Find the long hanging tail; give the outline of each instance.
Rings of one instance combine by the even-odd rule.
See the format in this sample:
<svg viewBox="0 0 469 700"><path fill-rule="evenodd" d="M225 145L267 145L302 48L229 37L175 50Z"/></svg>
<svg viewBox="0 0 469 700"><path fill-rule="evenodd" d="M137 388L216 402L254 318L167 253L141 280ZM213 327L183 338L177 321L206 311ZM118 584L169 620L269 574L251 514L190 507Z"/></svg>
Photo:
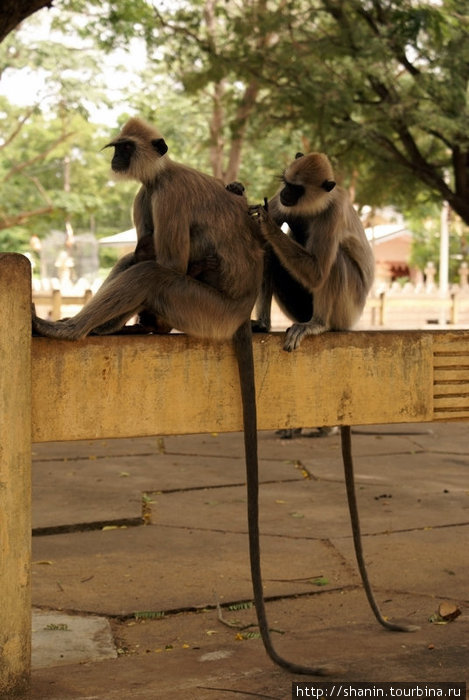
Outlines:
<svg viewBox="0 0 469 700"><path fill-rule="evenodd" d="M363 554L359 516L355 490L354 471L351 442L351 426L341 426L341 437L342 451L347 497L353 536L354 545L357 563L366 595L371 608L378 622L388 630L395 631L411 632L419 629L419 627L411 624L401 623L391 623L384 618L375 599L368 576Z"/></svg>
<svg viewBox="0 0 469 700"><path fill-rule="evenodd" d="M316 675L324 675L331 670L324 667L311 668L302 666L286 660L277 654L273 646L270 634L264 602L260 555L259 528L259 513L258 496L259 488L257 442L257 418L251 324L248 320L238 329L233 338L238 365L243 409L244 436L247 490L249 546L252 584L256 611L261 636L266 652L273 662L293 673Z"/></svg>

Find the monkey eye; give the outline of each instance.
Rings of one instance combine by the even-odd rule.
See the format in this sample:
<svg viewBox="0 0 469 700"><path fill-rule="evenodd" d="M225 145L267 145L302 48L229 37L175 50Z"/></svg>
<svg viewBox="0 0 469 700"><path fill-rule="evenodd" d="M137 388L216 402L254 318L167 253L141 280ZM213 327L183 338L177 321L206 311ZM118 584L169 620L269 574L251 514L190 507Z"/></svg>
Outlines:
<svg viewBox="0 0 469 700"><path fill-rule="evenodd" d="M330 192L336 185L335 181L330 180L326 179L326 181L325 179L321 185L321 186L325 191Z"/></svg>
<svg viewBox="0 0 469 700"><path fill-rule="evenodd" d="M120 157L125 159L130 160L135 152L136 148L135 143L131 140L127 140L129 141L124 141L116 144L116 148L115 153Z"/></svg>

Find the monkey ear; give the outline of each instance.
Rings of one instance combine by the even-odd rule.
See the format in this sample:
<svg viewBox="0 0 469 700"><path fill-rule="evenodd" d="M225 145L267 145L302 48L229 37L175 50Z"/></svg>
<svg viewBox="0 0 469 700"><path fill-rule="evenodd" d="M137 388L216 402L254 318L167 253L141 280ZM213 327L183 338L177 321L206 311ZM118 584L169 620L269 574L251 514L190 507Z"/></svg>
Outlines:
<svg viewBox="0 0 469 700"><path fill-rule="evenodd" d="M336 182L329 180L326 179L321 185L321 186L325 191L329 192L336 186Z"/></svg>
<svg viewBox="0 0 469 700"><path fill-rule="evenodd" d="M301 152L297 152L295 156L295 159L298 159L304 156L305 155Z"/></svg>
<svg viewBox="0 0 469 700"><path fill-rule="evenodd" d="M168 146L163 138L158 138L160 139L155 139L151 142L153 147L161 156L165 154L168 150Z"/></svg>

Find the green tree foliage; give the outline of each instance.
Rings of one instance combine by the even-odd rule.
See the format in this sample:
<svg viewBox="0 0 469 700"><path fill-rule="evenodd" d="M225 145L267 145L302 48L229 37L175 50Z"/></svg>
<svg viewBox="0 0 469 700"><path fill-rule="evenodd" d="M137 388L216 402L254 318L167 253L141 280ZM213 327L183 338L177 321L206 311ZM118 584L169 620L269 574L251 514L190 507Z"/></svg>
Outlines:
<svg viewBox="0 0 469 700"><path fill-rule="evenodd" d="M351 191L357 203L379 206L389 203L411 213L416 231L416 259L422 246L418 241L428 239L428 252L436 262L435 240L428 225L436 206L445 199L467 225L469 220L469 108L468 104L469 54L469 6L465 3L449 0L433 3L423 0L284 0L278 1L249 0L241 5L198 0L156 17L170 44L183 85L190 91L200 91L228 76L232 85L257 85L256 104L246 133L251 159L254 141L264 153L262 132L286 134L289 128L303 134L304 150L325 150L333 161L338 177ZM203 24L208 9L212 5L224 40L212 41ZM467 255L457 217L452 216L452 226L455 255ZM285 162L285 149L277 149L277 163Z"/></svg>
<svg viewBox="0 0 469 700"><path fill-rule="evenodd" d="M131 14L127 2L114 2L103 25L114 27L117 38L135 33L147 40L151 57L164 65L174 81L190 94L212 100L212 107L229 116L209 144L213 148L236 137L242 124L244 141L249 150L244 162L269 145L265 135L280 135L288 146L288 133L303 134L303 147L326 151L333 161L342 182L354 190L357 201L376 207L390 202L406 210L422 195L431 203L446 200L467 224L469 220L469 109L467 104L469 69L469 9L466 2L443 0L439 4L421 0L247 0L241 4L202 0L174 4L164 11L143 0L134 0ZM254 103L241 120L235 119L250 86L255 90ZM291 148L279 148L277 170L290 158Z"/></svg>
<svg viewBox="0 0 469 700"><path fill-rule="evenodd" d="M137 40L146 41L149 61L140 79L141 88L128 97L127 110L155 120L168 139L172 156L232 180L232 172L247 185L249 198L255 202L272 193L276 185L274 178L297 150L323 150L331 157L339 180L353 192L356 202L374 207L390 203L425 220L444 198L465 222L469 222L469 116L467 103L469 70L469 13L466 0L442 0L438 4L427 0L245 0L241 3L206 0L166 4L140 0L56 0L60 11L54 21L70 34L77 33L93 48L134 47ZM86 110L81 79L77 79L75 105ZM62 60L57 59L58 74L64 75ZM85 78L87 88L96 84L96 79Z"/></svg>
<svg viewBox="0 0 469 700"><path fill-rule="evenodd" d="M360 173L359 183L369 200L388 194L395 203L408 202L422 189L435 199L446 199L454 210L469 224L469 108L467 103L469 72L469 13L467 4L449 0L437 4L412 0L318 0L314 2L292 1L268 4L266 14L259 14L255 5L248 5L246 13L236 19L238 42L220 56L212 56L213 63L226 62L243 76L254 76L266 93L263 102L270 116L306 127L313 145L337 158L348 170L357 167ZM253 38L257 35L271 37L269 50L252 51Z"/></svg>
<svg viewBox="0 0 469 700"><path fill-rule="evenodd" d="M357 178L360 199L373 205L384 198L409 202L423 187L435 201L444 198L467 223L469 219L468 137L469 13L466 1L444 0L438 3L421 0L248 0L239 4L208 0L162 5L144 0L111 0L106 4L93 0L63 0L60 4L64 25L71 26L64 10L74 10L83 19L75 25L84 37L92 36L108 48L125 44L139 36L147 41L151 58L164 63L168 72L186 91L203 93L214 102L221 85L225 123L220 138L226 139L226 128L235 139L241 128L250 145L263 129L300 128L313 148L325 150L340 164L346 178ZM253 101L244 116L236 112L246 106L248 93Z"/></svg>
<svg viewBox="0 0 469 700"><path fill-rule="evenodd" d="M18 124L25 112L0 100L0 110L7 115L0 128L0 137L4 143L0 165L0 180L2 184L2 201L0 205L0 249L4 251L27 250L32 234L44 237L53 229L64 230L66 221L70 222L75 233L91 231L100 236L107 235L129 227L131 204L136 188L134 183L120 183L118 187L110 181L109 152L100 152L108 136L103 130L89 122L79 113L62 118L45 116L40 113L31 114L15 138L9 141L9 124Z"/></svg>
<svg viewBox="0 0 469 700"><path fill-rule="evenodd" d="M440 204L417 201L412 208L406 214L406 221L409 229L412 233L412 251L409 263L413 267L423 270L430 261L436 264L436 276L438 280L438 266L440 254L440 238L442 210ZM468 230L459 217L450 212L448 224L451 233L449 243L449 280L455 283L459 281L459 270L462 260L469 260Z"/></svg>
<svg viewBox="0 0 469 700"><path fill-rule="evenodd" d="M0 46L0 70L4 76L13 75L19 83L32 74L44 87L30 104L24 107L14 105L0 95L0 113L2 117L0 129L0 180L2 187L2 199L0 205L0 251L27 250L31 235L45 236L53 229L64 230L67 223L77 232L91 231L105 235L130 226L130 205L136 189L130 182L117 188L109 180L109 154L100 152L110 133L89 121L90 109L95 105L107 105L107 99L103 87L98 53L89 45L69 46L64 36L61 43L55 37L46 41L31 40L31 34L11 33ZM91 86L84 90L84 79Z"/></svg>
<svg viewBox="0 0 469 700"><path fill-rule="evenodd" d="M224 14L224 4L215 0L195 0L190 4L175 3L166 11L159 9L160 5L142 0L117 0L108 4L96 6L93 24L86 30L93 32L96 41L108 49L117 47L137 37L146 42L149 62L143 81L142 96L134 101L139 113L147 116L156 115L159 126L168 122L166 116L178 110L176 121L169 121L169 129L163 129L166 137L182 126L183 132L192 121L191 141L197 152L201 146L207 151L206 168L226 182L251 174L250 181L254 182L250 165L243 168L243 163L249 163L252 153L255 160L274 143L283 155L275 161L275 172L279 171L298 149L298 131L291 125L269 123L269 132L264 129L264 116L258 107L261 97L257 79L253 76L241 76L236 66L230 67L222 57L236 46L238 28L234 18L243 16L244 9L231 5L229 15ZM270 35L255 37L251 49L268 49ZM267 155L266 178L256 167L257 183L271 182L270 159ZM260 12L266 12L267 0L247 0L245 7L258 6ZM201 138L193 142L198 125L202 126ZM246 144L255 145L255 150L249 149L249 158L245 154ZM185 149L184 159L189 162L193 154ZM68 6L77 8L78 0L69 0ZM179 108L182 104L187 106L182 113ZM194 112L198 113L194 122Z"/></svg>

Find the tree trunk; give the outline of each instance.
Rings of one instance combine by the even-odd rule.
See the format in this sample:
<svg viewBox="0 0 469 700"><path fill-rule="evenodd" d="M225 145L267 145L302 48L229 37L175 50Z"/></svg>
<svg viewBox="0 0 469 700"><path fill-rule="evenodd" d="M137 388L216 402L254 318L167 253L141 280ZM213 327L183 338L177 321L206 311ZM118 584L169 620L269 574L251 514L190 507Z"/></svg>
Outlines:
<svg viewBox="0 0 469 700"><path fill-rule="evenodd" d="M244 95L238 108L236 114L232 127L232 136L229 156L227 168L224 174L224 180L226 184L237 179L241 161L241 155L244 142L245 134L249 118L255 105L259 89L257 81L253 80L247 85Z"/></svg>
<svg viewBox="0 0 469 700"><path fill-rule="evenodd" d="M25 19L43 7L52 7L53 0L2 0L0 11L0 42Z"/></svg>
<svg viewBox="0 0 469 700"><path fill-rule="evenodd" d="M223 138L224 112L222 103L225 86L225 82L223 80L215 84L212 98L213 108L211 119L209 124L210 140L210 160L213 176L223 180L223 160L224 142Z"/></svg>

